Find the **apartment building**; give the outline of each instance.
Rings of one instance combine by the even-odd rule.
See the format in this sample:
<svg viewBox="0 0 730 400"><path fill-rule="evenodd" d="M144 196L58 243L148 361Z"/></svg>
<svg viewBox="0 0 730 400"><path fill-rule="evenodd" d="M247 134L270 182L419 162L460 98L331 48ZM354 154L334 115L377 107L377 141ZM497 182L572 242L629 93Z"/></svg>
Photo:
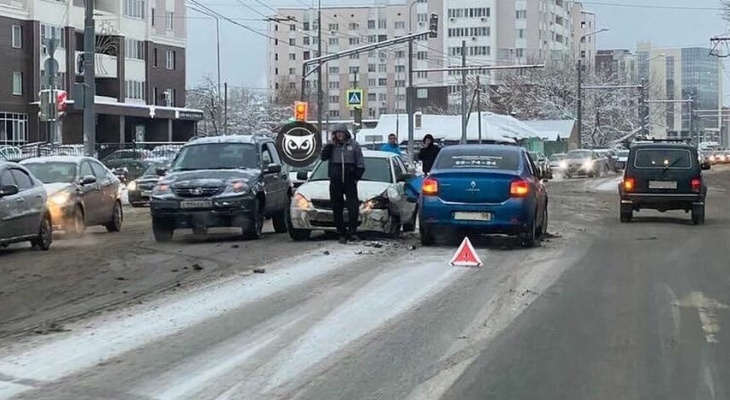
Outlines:
<svg viewBox="0 0 730 400"><path fill-rule="evenodd" d="M623 82L638 83L637 70L637 64L636 55L627 49L611 49L609 50L597 50L595 58L595 68L597 73L602 76L615 78Z"/></svg>
<svg viewBox="0 0 730 400"><path fill-rule="evenodd" d="M677 102L650 107L651 133L660 137L666 135L670 137L688 137L690 132L699 132L708 139L720 139L722 123L723 89L723 71L722 60L710 55L710 49L697 47L687 48L655 48L649 43L639 43L636 54L638 75L640 79L647 79L652 85L652 95L661 100L677 100ZM690 105L679 101L693 99L692 108L694 112L690 115Z"/></svg>
<svg viewBox="0 0 730 400"><path fill-rule="evenodd" d="M193 134L197 120L202 119L202 113L185 109L185 82L186 12L184 0L95 0L96 38L95 42L96 96L96 142L101 143L129 142L137 140L152 141L180 140ZM84 0L0 0L0 51L3 55L0 73L0 142L19 144L32 142L60 140L64 143L81 143L83 129L82 112L69 106L67 114L57 125L58 132L50 132L46 123L39 120L39 91L50 88L45 66L51 55L45 45L47 37L57 39L58 46L52 57L58 62L58 73L55 77L55 87L67 91L73 102L73 84L83 82L83 58Z"/></svg>
<svg viewBox="0 0 730 400"><path fill-rule="evenodd" d="M418 70L462 65L462 45L464 47L467 65L505 65L544 61L549 57L579 56L579 46L587 57L595 53L595 41L591 38L582 43L574 38L577 33L581 35L595 27L595 15L585 12L579 2L571 0L484 0L477 3L471 0L416 0L403 4L379 4L364 6L322 7L322 53L331 53L402 36L408 33L428 30L429 15L435 12L439 17L438 38L423 38L414 42L413 69ZM383 49L328 62L324 67L325 114L332 118L349 119L352 114L346 107L344 93L356 83L366 91L365 117L375 118L384 113L405 113L408 63L407 44ZM268 83L277 98L300 90L302 61L317 55L317 9L308 8L279 8L277 17L292 19L284 22L270 22L269 34L276 39L268 43ZM431 72L419 71L414 74L416 110L445 109L461 90L461 73L457 71ZM316 73L306 79L307 93L316 93ZM494 83L489 71L471 71L470 76L480 74L484 83ZM317 98L311 95L310 103Z"/></svg>

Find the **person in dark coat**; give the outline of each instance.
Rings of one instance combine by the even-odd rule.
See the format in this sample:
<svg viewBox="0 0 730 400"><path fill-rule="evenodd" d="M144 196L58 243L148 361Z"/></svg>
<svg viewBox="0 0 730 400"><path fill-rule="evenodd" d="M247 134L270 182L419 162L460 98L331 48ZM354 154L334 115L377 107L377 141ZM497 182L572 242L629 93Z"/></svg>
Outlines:
<svg viewBox="0 0 730 400"><path fill-rule="evenodd" d="M332 203L334 222L340 236L339 243L346 243L348 239L357 240L356 234L359 211L359 201L357 183L362 177L365 171L364 161L361 147L352 137L344 123L333 128L331 141L324 148L321 155L321 159L328 162L328 168L330 180L330 199ZM348 222L345 226L344 215L345 203L348 211Z"/></svg>
<svg viewBox="0 0 730 400"><path fill-rule="evenodd" d="M418 154L417 159L422 162L422 167L424 174L429 174L433 166L435 160L440 150L440 149L434 142L434 137L430 134L426 134L423 139L423 144L421 149Z"/></svg>

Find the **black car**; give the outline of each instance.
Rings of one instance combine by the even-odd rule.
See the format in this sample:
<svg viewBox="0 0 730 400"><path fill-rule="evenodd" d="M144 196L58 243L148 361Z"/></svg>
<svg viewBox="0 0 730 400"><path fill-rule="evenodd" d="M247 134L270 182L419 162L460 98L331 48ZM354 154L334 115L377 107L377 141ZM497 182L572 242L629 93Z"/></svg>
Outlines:
<svg viewBox="0 0 730 400"><path fill-rule="evenodd" d="M51 213L54 227L68 234L81 235L87 227L101 225L105 227L108 232L118 232L122 229L123 215L122 200L119 179L99 161L90 157L64 156L52 156L26 159L20 163L43 183L48 195L48 203Z"/></svg>
<svg viewBox="0 0 730 400"><path fill-rule="evenodd" d="M241 227L244 238L259 239L265 217L272 218L275 231L279 233L286 232L286 211L290 203L290 182L287 172L282 169L282 162L272 139L264 136L235 136L200 138L185 145L172 163L170 168L154 188L150 203L154 237L159 242L169 241L176 229L191 228L197 234L205 234L209 227Z"/></svg>
<svg viewBox="0 0 730 400"><path fill-rule="evenodd" d="M168 169L170 165L169 163L161 162L147 162L148 169L135 179L128 182L127 186L127 190L129 202L133 207L140 207L149 204L152 193L152 191L160 179L160 177L157 173L157 169Z"/></svg>
<svg viewBox="0 0 730 400"><path fill-rule="evenodd" d="M703 224L705 217L705 200L707 188L701 171L711 168L709 164L700 162L697 149L693 145L668 142L658 142L636 145L631 148L622 181L619 186L621 203L620 212L620 222L631 222L634 210L651 209L663 212L670 210L682 210L692 213L693 224Z"/></svg>

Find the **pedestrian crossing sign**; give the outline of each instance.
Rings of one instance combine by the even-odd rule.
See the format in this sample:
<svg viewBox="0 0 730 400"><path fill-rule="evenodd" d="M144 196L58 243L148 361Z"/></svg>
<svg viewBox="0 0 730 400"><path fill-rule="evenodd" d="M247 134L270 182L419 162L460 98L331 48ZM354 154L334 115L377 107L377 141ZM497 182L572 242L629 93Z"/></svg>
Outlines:
<svg viewBox="0 0 730 400"><path fill-rule="evenodd" d="M364 104L363 103L363 89L348 89L346 93L347 103L347 107L353 107L362 108Z"/></svg>

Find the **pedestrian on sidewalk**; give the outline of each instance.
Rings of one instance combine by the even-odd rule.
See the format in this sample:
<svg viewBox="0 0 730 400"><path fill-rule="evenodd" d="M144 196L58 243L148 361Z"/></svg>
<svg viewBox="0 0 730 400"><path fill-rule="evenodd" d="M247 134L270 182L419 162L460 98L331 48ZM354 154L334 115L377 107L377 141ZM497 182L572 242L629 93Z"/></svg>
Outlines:
<svg viewBox="0 0 730 400"><path fill-rule="evenodd" d="M384 144L381 148L380 150L382 151L391 152L396 154L401 155L401 151L398 144L398 139L397 137L394 133L390 133L388 137L388 143Z"/></svg>
<svg viewBox="0 0 730 400"><path fill-rule="evenodd" d="M435 160L441 148L434 143L434 137L430 134L426 134L423 139L422 147L418 154L417 159L422 162L422 169L424 174L427 175L429 174L433 166Z"/></svg>
<svg viewBox="0 0 730 400"><path fill-rule="evenodd" d="M359 201L357 183L362 177L365 171L364 159L361 148L357 142L352 139L352 135L344 124L334 126L330 141L324 148L321 155L321 159L328 162L328 167L330 182L329 188L335 226L339 235L339 242L345 244L348 240L357 240L356 232L359 214ZM348 212L348 220L345 224L344 214L345 204Z"/></svg>

